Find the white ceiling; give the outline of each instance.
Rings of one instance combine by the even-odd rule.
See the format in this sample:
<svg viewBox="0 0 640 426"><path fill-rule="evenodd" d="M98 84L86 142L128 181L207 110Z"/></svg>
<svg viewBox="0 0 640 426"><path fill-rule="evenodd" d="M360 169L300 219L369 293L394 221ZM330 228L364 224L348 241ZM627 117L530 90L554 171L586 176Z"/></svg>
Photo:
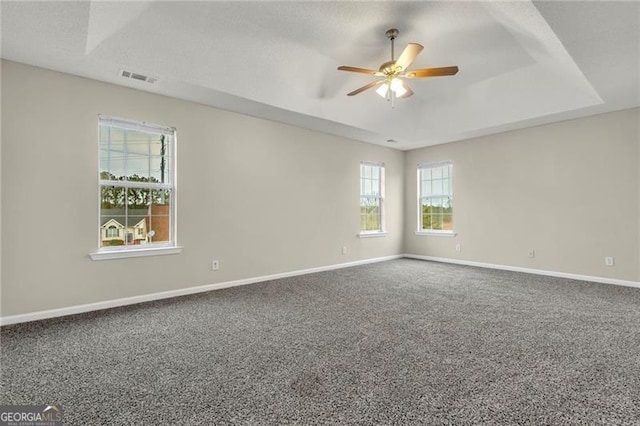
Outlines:
<svg viewBox="0 0 640 426"><path fill-rule="evenodd" d="M184 99L256 116L404 150L604 112L640 106L640 1L615 2L601 1L478 1L474 2L322 1L193 1L109 1L39 2L1 1L1 56L6 59ZM390 58L390 44L384 33L388 28L399 28L396 53L411 41L426 47L409 69L458 65L461 71L455 76L408 80L416 95L396 102L395 109L372 89L352 98L345 94L371 81L375 77L335 70L340 64L375 69ZM118 74L121 69L158 77L156 84L125 79Z"/></svg>

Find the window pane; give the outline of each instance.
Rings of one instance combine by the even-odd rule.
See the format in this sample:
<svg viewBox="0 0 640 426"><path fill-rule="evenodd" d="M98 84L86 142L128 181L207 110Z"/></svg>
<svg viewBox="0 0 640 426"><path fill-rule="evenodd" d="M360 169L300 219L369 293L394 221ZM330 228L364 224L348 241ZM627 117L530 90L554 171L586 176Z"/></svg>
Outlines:
<svg viewBox="0 0 640 426"><path fill-rule="evenodd" d="M375 231L380 230L379 216L373 212L361 215L361 231Z"/></svg>
<svg viewBox="0 0 640 426"><path fill-rule="evenodd" d="M451 192L450 180L449 179L445 179L443 182L443 191L442 193L446 195L449 195Z"/></svg>
<svg viewBox="0 0 640 426"><path fill-rule="evenodd" d="M128 154L138 154L149 155L149 145L152 135L148 133L132 130L126 130L125 133L127 145L127 150Z"/></svg>
<svg viewBox="0 0 640 426"><path fill-rule="evenodd" d="M443 229L442 225L442 215L440 214L432 214L431 219L431 229L434 230L441 230Z"/></svg>
<svg viewBox="0 0 640 426"><path fill-rule="evenodd" d="M442 205L446 211L447 209L450 214L451 212L452 206L451 199L448 197L446 197L442 199Z"/></svg>
<svg viewBox="0 0 640 426"><path fill-rule="evenodd" d="M422 197L431 195L432 193L431 185L431 181L422 181L421 190L421 195Z"/></svg>
<svg viewBox="0 0 640 426"><path fill-rule="evenodd" d="M128 188L126 192L127 194L127 205L129 209L142 209L146 208L148 204L149 194L150 189L142 188Z"/></svg>
<svg viewBox="0 0 640 426"><path fill-rule="evenodd" d="M443 230L445 230L452 231L453 229L452 215L450 214L446 214L446 213L442 215L443 219Z"/></svg>
<svg viewBox="0 0 640 426"><path fill-rule="evenodd" d="M148 242L166 242L170 241L170 226L171 228L170 214L171 196L169 191L163 190L157 190L151 192L151 203L149 207L150 216L149 221L149 231Z"/></svg>
<svg viewBox="0 0 640 426"><path fill-rule="evenodd" d="M379 199L370 197L361 197L360 207L361 213L361 231L370 231L381 230L380 213L380 203Z"/></svg>
<svg viewBox="0 0 640 426"><path fill-rule="evenodd" d="M443 168L441 167L437 167L432 169L432 179L441 179L443 176Z"/></svg>
<svg viewBox="0 0 640 426"><path fill-rule="evenodd" d="M369 197L362 197L361 200L361 208L363 212L368 212L372 211L372 209L380 207L379 206L379 201L377 198Z"/></svg>
<svg viewBox="0 0 640 426"><path fill-rule="evenodd" d="M124 210L125 204L126 195L126 191L124 188L112 186L101 186L100 189L101 205L101 209L111 210L116 209Z"/></svg>
<svg viewBox="0 0 640 426"><path fill-rule="evenodd" d="M166 135L161 135L156 134L150 135L149 142L149 155L159 157L164 155L168 156L170 154L168 150L170 145L170 137Z"/></svg>
<svg viewBox="0 0 640 426"><path fill-rule="evenodd" d="M136 205L129 208L127 211L128 216L127 221L127 226L125 244L128 245L139 245L144 242L147 232L149 210L145 207L141 207Z"/></svg>
<svg viewBox="0 0 640 426"><path fill-rule="evenodd" d="M443 193L443 180L441 179L437 179L432 181L432 194L435 195L442 195Z"/></svg>
<svg viewBox="0 0 640 426"><path fill-rule="evenodd" d="M375 166L374 168L372 165L372 170L371 174L372 178L376 183L377 186L377 183L380 179L380 167Z"/></svg>
<svg viewBox="0 0 640 426"><path fill-rule="evenodd" d="M431 169L429 168L424 168L426 169L421 169L421 180L430 180L431 178Z"/></svg>
<svg viewBox="0 0 640 426"><path fill-rule="evenodd" d="M125 202L126 196L126 189L121 187L103 186L100 188L101 194L100 241L100 246L118 246L125 244L126 216Z"/></svg>
<svg viewBox="0 0 640 426"><path fill-rule="evenodd" d="M128 181L140 182L144 182L148 181L149 171L149 159L147 155L142 154L130 153L128 156L126 163L126 175Z"/></svg>
<svg viewBox="0 0 640 426"><path fill-rule="evenodd" d="M432 216L431 209L427 207L425 207L424 209L423 207L422 220L422 229L426 229L428 230L432 229Z"/></svg>
<svg viewBox="0 0 640 426"><path fill-rule="evenodd" d="M149 173L148 154L149 154L148 141L147 142L148 136L144 133L133 131L127 131L127 160L126 164L127 180L139 182L145 180Z"/></svg>
<svg viewBox="0 0 640 426"><path fill-rule="evenodd" d="M427 200L422 200L421 205L421 229L430 229L431 225L431 207L428 202Z"/></svg>
<svg viewBox="0 0 640 426"><path fill-rule="evenodd" d="M100 126L100 170L102 179L117 179L117 177L124 175L125 165L125 154L124 131L121 129L115 129L108 126ZM106 177L102 177L102 172L104 172Z"/></svg>
<svg viewBox="0 0 640 426"><path fill-rule="evenodd" d="M171 156L170 150L172 138L165 135L156 136L155 140L151 142L151 162L150 166L151 172L150 176L152 181L164 183L170 182L170 168L169 168Z"/></svg>
<svg viewBox="0 0 640 426"><path fill-rule="evenodd" d="M158 157L151 157L150 159L149 182L160 183L165 183L167 170L166 169L166 160Z"/></svg>

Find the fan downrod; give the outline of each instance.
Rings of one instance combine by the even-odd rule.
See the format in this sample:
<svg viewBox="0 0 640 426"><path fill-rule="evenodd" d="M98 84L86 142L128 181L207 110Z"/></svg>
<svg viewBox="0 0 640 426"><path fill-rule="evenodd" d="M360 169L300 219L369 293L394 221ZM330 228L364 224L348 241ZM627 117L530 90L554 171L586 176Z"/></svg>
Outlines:
<svg viewBox="0 0 640 426"><path fill-rule="evenodd" d="M399 32L397 29L394 28L387 30L385 34L391 42L391 61L393 62L395 59L395 54L394 41L397 36L398 36ZM382 68L381 66L381 70L382 72Z"/></svg>

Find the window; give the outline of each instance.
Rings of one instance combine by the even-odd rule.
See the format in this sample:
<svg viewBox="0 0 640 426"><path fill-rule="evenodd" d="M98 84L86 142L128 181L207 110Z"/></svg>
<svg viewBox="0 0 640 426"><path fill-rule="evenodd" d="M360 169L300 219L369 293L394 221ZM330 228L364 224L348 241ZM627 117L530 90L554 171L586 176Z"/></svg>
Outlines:
<svg viewBox="0 0 640 426"><path fill-rule="evenodd" d="M383 215L384 187L384 164L380 163L375 163L361 162L360 167L360 234L375 233L383 233L384 229Z"/></svg>
<svg viewBox="0 0 640 426"><path fill-rule="evenodd" d="M119 235L118 229L114 226L112 225L107 228L106 237L109 238L117 238Z"/></svg>
<svg viewBox="0 0 640 426"><path fill-rule="evenodd" d="M419 217L418 232L433 233L453 234L452 180L452 162L443 163L420 165L418 166L419 206Z"/></svg>
<svg viewBox="0 0 640 426"><path fill-rule="evenodd" d="M99 249L97 254L92 254L92 258L102 258L98 254L106 252L129 252L176 247L175 210L175 129L108 117L99 116L99 236Z"/></svg>

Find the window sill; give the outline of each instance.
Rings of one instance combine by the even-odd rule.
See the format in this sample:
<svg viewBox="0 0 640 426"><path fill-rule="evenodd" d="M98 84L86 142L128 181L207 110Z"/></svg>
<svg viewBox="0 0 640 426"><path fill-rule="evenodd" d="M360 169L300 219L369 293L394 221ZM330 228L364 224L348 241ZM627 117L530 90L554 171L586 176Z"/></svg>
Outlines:
<svg viewBox="0 0 640 426"><path fill-rule="evenodd" d="M362 232L356 235L360 238L369 238L384 237L389 233L382 231L376 231L372 232Z"/></svg>
<svg viewBox="0 0 640 426"><path fill-rule="evenodd" d="M183 247L156 247L154 248L110 250L100 251L88 254L92 260L96 261L99 260L106 260L126 258L141 257L163 255L177 254L182 253Z"/></svg>
<svg viewBox="0 0 640 426"><path fill-rule="evenodd" d="M417 231L416 230L415 235L422 236L428 236L447 237L453 237L457 236L457 233L453 231Z"/></svg>

